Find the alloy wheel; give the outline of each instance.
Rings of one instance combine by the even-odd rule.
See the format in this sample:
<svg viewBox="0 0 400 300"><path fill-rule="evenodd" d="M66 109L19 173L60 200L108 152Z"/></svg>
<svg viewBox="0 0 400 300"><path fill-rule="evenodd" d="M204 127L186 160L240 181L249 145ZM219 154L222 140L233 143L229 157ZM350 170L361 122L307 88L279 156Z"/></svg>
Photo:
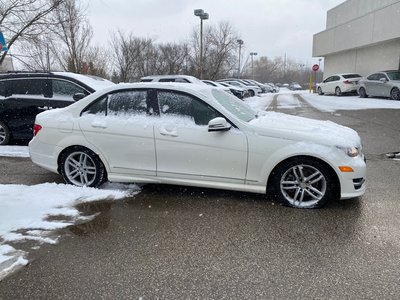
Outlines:
<svg viewBox="0 0 400 300"><path fill-rule="evenodd" d="M86 153L81 151L73 152L65 159L64 169L65 174L69 181L75 185L80 186L90 186L96 179L97 170L96 165L91 156Z"/></svg>
<svg viewBox="0 0 400 300"><path fill-rule="evenodd" d="M325 195L327 188L327 181L324 175L316 168L310 165L300 164L302 165L295 165L286 171L281 178L280 185L281 192L287 201L293 206L303 208L315 206Z"/></svg>

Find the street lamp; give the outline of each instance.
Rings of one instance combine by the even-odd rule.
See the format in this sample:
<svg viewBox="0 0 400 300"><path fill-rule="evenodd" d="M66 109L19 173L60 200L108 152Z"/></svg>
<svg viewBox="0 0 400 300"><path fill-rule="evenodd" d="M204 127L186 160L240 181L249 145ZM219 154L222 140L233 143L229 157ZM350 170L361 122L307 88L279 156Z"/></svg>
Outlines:
<svg viewBox="0 0 400 300"><path fill-rule="evenodd" d="M259 54L255 52L251 52L250 54L251 58L251 62L252 74L252 78L254 81L254 75L253 60L253 56L257 56Z"/></svg>
<svg viewBox="0 0 400 300"><path fill-rule="evenodd" d="M194 15L199 17L200 19L200 79L202 79L203 67L203 20L205 20L209 19L209 14L204 12L204 10L202 9L197 9L195 10L194 11Z"/></svg>
<svg viewBox="0 0 400 300"><path fill-rule="evenodd" d="M239 60L238 65L239 63L238 70L238 77L240 80L240 72L241 68L240 70L241 64L241 48L244 43L243 40L239 39L238 38L237 42L239 45Z"/></svg>

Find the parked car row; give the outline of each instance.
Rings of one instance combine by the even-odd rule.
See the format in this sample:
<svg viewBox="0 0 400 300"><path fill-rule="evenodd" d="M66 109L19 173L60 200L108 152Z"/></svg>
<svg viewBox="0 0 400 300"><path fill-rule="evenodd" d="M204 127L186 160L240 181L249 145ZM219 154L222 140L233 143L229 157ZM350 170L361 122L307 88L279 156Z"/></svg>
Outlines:
<svg viewBox="0 0 400 300"><path fill-rule="evenodd" d="M361 98L372 97L378 97L389 98L393 100L400 100L400 71L396 70L391 70L387 71L383 71L374 73L364 78L361 75L354 73L337 74L330 76L317 86L318 95L330 94L334 94L337 96L350 93L357 93Z"/></svg>

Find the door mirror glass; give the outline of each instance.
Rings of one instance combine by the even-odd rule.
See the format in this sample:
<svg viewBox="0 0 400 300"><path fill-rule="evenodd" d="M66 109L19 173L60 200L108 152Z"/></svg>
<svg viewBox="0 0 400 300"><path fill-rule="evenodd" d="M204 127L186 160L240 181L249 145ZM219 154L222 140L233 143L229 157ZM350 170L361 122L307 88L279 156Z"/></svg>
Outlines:
<svg viewBox="0 0 400 300"><path fill-rule="evenodd" d="M222 131L226 131L230 129L231 128L231 124L228 123L225 118L221 117L217 117L209 121L208 126L208 130L209 132Z"/></svg>
<svg viewBox="0 0 400 300"><path fill-rule="evenodd" d="M387 79L383 77L384 78L380 78L379 81L385 83L387 82Z"/></svg>

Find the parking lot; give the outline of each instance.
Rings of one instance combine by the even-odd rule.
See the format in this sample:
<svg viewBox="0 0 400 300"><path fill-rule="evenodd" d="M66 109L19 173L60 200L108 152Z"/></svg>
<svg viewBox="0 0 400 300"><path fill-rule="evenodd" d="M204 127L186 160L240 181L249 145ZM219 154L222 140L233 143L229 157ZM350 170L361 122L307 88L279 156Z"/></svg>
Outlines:
<svg viewBox="0 0 400 300"><path fill-rule="evenodd" d="M400 151L400 126L399 109L346 110L323 112L313 107L300 94L292 96L298 103L295 108L281 103L285 96L275 95L266 109L324 120L330 120L357 130L362 139L368 167L368 188L366 194L359 199L331 202L321 210L301 210L284 207L261 195L227 191L169 186L145 185L139 194L120 202L100 202L84 205L79 208L87 215L98 214L93 221L70 227L62 231L63 237L57 245L44 245L38 250L30 252L30 264L16 273L0 282L0 299L7 299L98 299L152 299L156 298L165 299L225 299L241 298L258 299L322 298L339 299L347 298L356 299L397 299L400 274L400 212L399 193L400 161L387 158L386 153ZM61 177L34 166L28 158L12 158L0 157L0 184L20 184L29 185L47 182L62 182ZM18 246L29 249L32 243Z"/></svg>

